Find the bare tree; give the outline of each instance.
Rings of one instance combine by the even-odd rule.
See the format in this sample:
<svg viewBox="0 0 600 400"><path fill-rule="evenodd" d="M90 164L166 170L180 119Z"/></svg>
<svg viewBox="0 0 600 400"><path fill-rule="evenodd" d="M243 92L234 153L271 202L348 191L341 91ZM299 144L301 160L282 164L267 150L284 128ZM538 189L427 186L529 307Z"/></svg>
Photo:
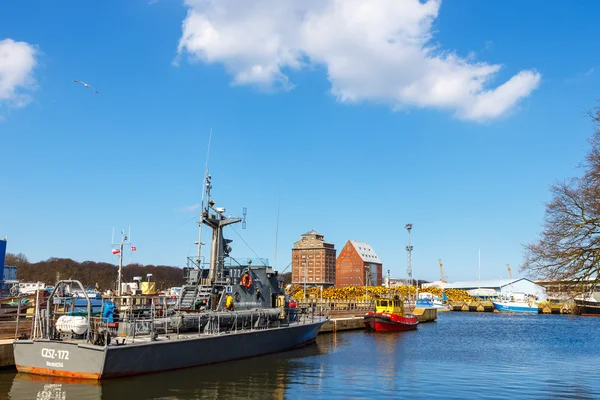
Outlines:
<svg viewBox="0 0 600 400"><path fill-rule="evenodd" d="M581 289L587 284L600 281L600 108L590 114L595 124L595 132L590 141L591 149L582 165L584 176L551 185L552 200L546 205L546 213L544 219L544 228L538 240L525 246L525 258L521 269L534 278L565 281Z"/></svg>

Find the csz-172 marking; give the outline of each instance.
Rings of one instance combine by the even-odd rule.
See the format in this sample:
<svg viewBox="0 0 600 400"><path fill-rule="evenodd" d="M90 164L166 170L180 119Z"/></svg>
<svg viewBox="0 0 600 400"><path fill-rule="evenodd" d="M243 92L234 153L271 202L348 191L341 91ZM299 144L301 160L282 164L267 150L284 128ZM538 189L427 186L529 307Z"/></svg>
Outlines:
<svg viewBox="0 0 600 400"><path fill-rule="evenodd" d="M59 350L44 348L42 348L41 353L42 357L46 358L55 359L65 360L69 360L69 351L65 350Z"/></svg>

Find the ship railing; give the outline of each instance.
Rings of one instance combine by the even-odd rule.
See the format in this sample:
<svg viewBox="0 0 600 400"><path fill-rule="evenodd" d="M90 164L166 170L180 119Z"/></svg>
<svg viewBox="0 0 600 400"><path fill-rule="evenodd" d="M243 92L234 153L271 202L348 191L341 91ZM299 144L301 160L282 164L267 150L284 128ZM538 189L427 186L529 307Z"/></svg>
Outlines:
<svg viewBox="0 0 600 400"><path fill-rule="evenodd" d="M109 301L115 304L115 314L112 319L118 324L109 324L110 317L103 312L102 321L102 326L113 334L123 338L130 337L134 342L136 336L145 335L157 335L159 330L165 334L174 332L171 326L170 314L172 314L174 305L169 303L170 297L159 295L134 295L130 296L111 296L103 298L102 306L102 310L105 311L105 304Z"/></svg>
<svg viewBox="0 0 600 400"><path fill-rule="evenodd" d="M90 300L86 290L81 282L77 280L62 280L57 282L48 299L45 315L42 315L41 309L37 308L34 324L35 337L44 337L48 339L52 339L55 333L54 328L58 319L57 316L67 315L82 314L87 315L86 321L87 327L87 332L91 332L92 309ZM67 288L71 288L72 285L78 285L84 297L66 296ZM77 312L76 299L81 299L84 298L86 302L85 312ZM42 325L38 332L37 322Z"/></svg>

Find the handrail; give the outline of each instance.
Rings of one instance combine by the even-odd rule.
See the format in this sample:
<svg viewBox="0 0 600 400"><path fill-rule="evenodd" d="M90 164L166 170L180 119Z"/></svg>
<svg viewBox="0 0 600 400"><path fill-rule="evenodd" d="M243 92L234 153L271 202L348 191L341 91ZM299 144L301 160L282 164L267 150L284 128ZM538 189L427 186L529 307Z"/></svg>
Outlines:
<svg viewBox="0 0 600 400"><path fill-rule="evenodd" d="M89 298L87 292L82 284L79 280L59 280L56 284L49 297L48 296L47 309L47 316L46 333L45 335L47 339L51 339L50 334L50 322L52 318L52 309L53 301L51 301L60 286L62 285L74 283L78 284L81 290L84 295L87 302L87 306L88 318L87 317L88 328L87 332L91 331L90 330L91 324L91 303ZM73 308L74 306L74 299L73 301Z"/></svg>

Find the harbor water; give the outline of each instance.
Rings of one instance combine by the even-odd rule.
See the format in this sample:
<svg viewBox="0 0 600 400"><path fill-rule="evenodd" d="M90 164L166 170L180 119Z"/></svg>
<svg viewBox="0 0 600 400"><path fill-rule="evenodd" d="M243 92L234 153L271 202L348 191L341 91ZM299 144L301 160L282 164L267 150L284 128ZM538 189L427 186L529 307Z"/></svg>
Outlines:
<svg viewBox="0 0 600 400"><path fill-rule="evenodd" d="M416 331L392 333L373 333L362 330L319 335L316 344L297 350L255 358L171 372L97 382L48 378L19 374L9 370L0 370L0 398L7 393L7 399L78 399L236 399L362 399L366 398L491 399L523 398L528 399L570 398L579 399L600 399L600 381L597 374L600 361L600 319L560 315L508 315L485 313L439 313L437 322L420 325Z"/></svg>

